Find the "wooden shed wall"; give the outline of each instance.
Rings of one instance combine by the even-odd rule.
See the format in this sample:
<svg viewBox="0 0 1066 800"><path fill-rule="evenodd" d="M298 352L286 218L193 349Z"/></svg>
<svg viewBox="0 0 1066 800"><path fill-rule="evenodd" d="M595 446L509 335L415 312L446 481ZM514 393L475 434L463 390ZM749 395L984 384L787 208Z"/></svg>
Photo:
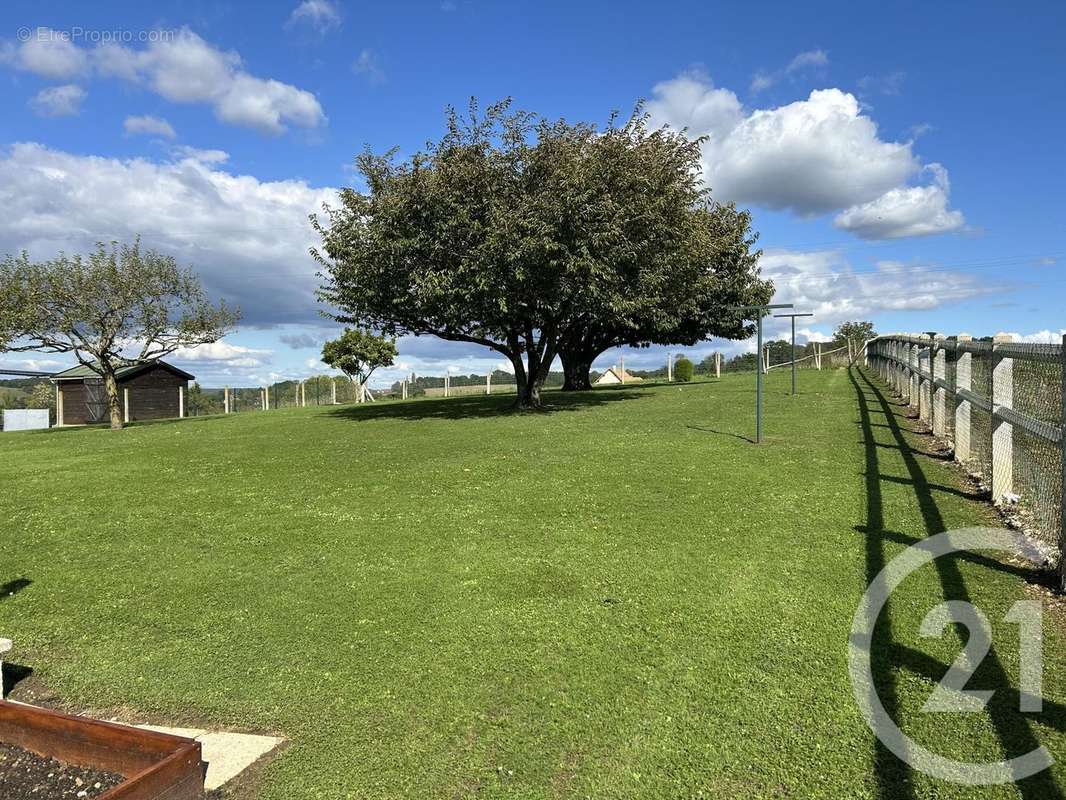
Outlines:
<svg viewBox="0 0 1066 800"><path fill-rule="evenodd" d="M87 394L83 381L63 381L58 383L59 389L62 395L63 415L63 424L84 424L88 423Z"/></svg>
<svg viewBox="0 0 1066 800"><path fill-rule="evenodd" d="M120 400L121 404L123 389L129 389L129 409L131 421L171 418L179 417L179 387L187 389L187 381L163 368L157 367L119 383Z"/></svg>
<svg viewBox="0 0 1066 800"><path fill-rule="evenodd" d="M179 387L187 390L188 381L161 367L156 367L124 381L120 380L118 384L120 410L124 402L124 390L129 389L129 421L173 418L178 417L180 412ZM63 397L63 424L84 424L88 423L87 394L84 382L80 381L59 381L59 387Z"/></svg>

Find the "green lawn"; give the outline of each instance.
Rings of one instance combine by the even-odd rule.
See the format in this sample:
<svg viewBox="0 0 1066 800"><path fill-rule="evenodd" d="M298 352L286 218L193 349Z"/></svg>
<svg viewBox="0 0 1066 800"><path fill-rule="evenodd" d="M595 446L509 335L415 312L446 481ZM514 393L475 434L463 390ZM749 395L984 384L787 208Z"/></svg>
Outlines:
<svg viewBox="0 0 1066 800"><path fill-rule="evenodd" d="M0 603L0 633L17 641L15 658L74 709L283 734L293 743L264 773L259 798L651 797L836 798L1062 797L1066 765L1010 788L966 788L914 774L877 745L854 704L846 667L848 630L867 579L904 546L939 530L990 522L991 512L961 489L952 466L920 452L929 446L874 378L840 370L800 373L802 395L789 398L785 371L769 375L765 445L751 445L753 375L729 375L720 382L603 389L586 396L551 393L552 414L511 415L508 397L474 397L286 410L135 426L120 433L86 429L0 435L0 582L31 581ZM1066 760L1066 656L1061 615L1045 619L1045 712L1022 715L1008 690L998 692L987 713L962 717L918 712L961 640L920 638L917 625L942 597L977 602L995 625L996 648L974 680L978 688L1018 682L1017 626L1000 622L1013 601L1028 595L1018 568L989 557L968 557L926 568L901 586L879 631L877 670L883 699L913 738L955 759L994 760L1043 744Z"/></svg>

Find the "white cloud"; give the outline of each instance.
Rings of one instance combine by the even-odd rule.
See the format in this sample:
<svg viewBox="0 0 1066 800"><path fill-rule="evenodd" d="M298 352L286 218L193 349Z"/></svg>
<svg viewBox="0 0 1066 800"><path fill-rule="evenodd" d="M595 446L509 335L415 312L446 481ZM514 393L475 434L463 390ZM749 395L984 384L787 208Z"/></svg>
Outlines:
<svg viewBox="0 0 1066 800"><path fill-rule="evenodd" d="M180 157L206 164L220 164L229 160L229 153L223 150L217 149L200 149L184 145L180 145L173 148L173 152Z"/></svg>
<svg viewBox="0 0 1066 800"><path fill-rule="evenodd" d="M178 136L170 123L164 119L148 115L141 116L128 116L124 121L123 126L126 133L131 135L140 134L157 135L170 139L174 139Z"/></svg>
<svg viewBox="0 0 1066 800"><path fill-rule="evenodd" d="M865 94L875 93L892 96L900 95L906 74L901 70L884 75L876 76L865 76L859 79L858 84L860 91Z"/></svg>
<svg viewBox="0 0 1066 800"><path fill-rule="evenodd" d="M818 66L826 66L829 61L827 53L823 50L817 49L798 53L792 60L786 68L786 72L794 72L807 67Z"/></svg>
<svg viewBox="0 0 1066 800"><path fill-rule="evenodd" d="M959 230L964 227L965 221L962 212L948 209L950 186L947 172L940 164L932 163L925 168L933 174L933 182L924 186L900 187L890 190L876 200L847 209L835 218L834 224L837 228L851 232L865 239L890 239L940 234Z"/></svg>
<svg viewBox="0 0 1066 800"><path fill-rule="evenodd" d="M340 27L341 21L341 16L336 5L328 0L303 0L292 12L286 26L308 26L320 34L323 34L334 28Z"/></svg>
<svg viewBox="0 0 1066 800"><path fill-rule="evenodd" d="M28 39L18 44L6 43L0 53L0 60L10 63L19 70L32 72L44 78L59 80L65 80L85 75L89 68L89 60L86 52L78 47L62 32L43 27L32 30Z"/></svg>
<svg viewBox="0 0 1066 800"><path fill-rule="evenodd" d="M374 52L365 48L353 64L352 68L355 73L364 77L372 84L380 84L385 82L385 74L379 64L378 59Z"/></svg>
<svg viewBox="0 0 1066 800"><path fill-rule="evenodd" d="M306 218L326 201L335 202L336 190L295 180L261 181L252 176L233 174L192 157L160 162L143 159L121 159L75 155L27 142L0 150L0 206L9 210L0 219L0 253L27 249L33 259L48 258L60 250L83 253L99 241L129 241L141 234L143 244L173 255L183 264L196 268L210 292L242 306L245 324L258 325L321 321L314 292L319 283L316 265L307 248L319 243Z"/></svg>
<svg viewBox="0 0 1066 800"><path fill-rule="evenodd" d="M59 368L71 366L62 361L46 358L41 359L29 358L16 359L14 360L8 358L0 361L0 366L7 369L36 372L46 372L57 371ZM14 376L2 376L6 378L16 377Z"/></svg>
<svg viewBox="0 0 1066 800"><path fill-rule="evenodd" d="M40 44L34 39L6 52L5 59L21 69L26 69L46 77L59 77L90 73L103 77L111 77L144 86L168 100L178 103L202 103L211 105L220 121L250 127L269 134L281 134L290 125L312 129L325 122L325 116L315 94L276 80L257 77L244 70L240 56L236 52L219 50L186 27L169 36L159 37L139 51L113 42L102 43L91 50L79 48L67 39Z"/></svg>
<svg viewBox="0 0 1066 800"><path fill-rule="evenodd" d="M755 94L768 89L787 77L796 77L795 74L811 68L825 67L829 64L828 54L824 50L816 49L799 53L783 68L771 72L763 71L757 72L753 77L749 87L750 91Z"/></svg>
<svg viewBox="0 0 1066 800"><path fill-rule="evenodd" d="M889 235L915 235L904 231L937 232L962 226L962 214L947 209L947 173L938 165L928 165L935 175L932 186L909 187L908 183L924 170L910 143L881 140L876 123L864 113L855 96L837 89L815 90L804 100L773 108L747 110L731 90L716 87L706 75L690 72L655 86L648 110L654 122L688 130L689 135L705 137L702 164L705 179L717 198L810 216L851 209L875 201L894 206L892 216L907 223L879 229ZM872 237L880 233L876 225L859 226L862 215L855 208L854 227ZM932 212L940 212L934 222L922 226L920 216Z"/></svg>
<svg viewBox="0 0 1066 800"><path fill-rule="evenodd" d="M777 82L778 78L772 73L758 72L752 78L749 89L754 95L773 86Z"/></svg>
<svg viewBox="0 0 1066 800"><path fill-rule="evenodd" d="M87 94L84 89L74 84L67 84L40 90L29 102L31 108L38 116L51 117L72 116L80 113L82 102Z"/></svg>
<svg viewBox="0 0 1066 800"><path fill-rule="evenodd" d="M268 349L257 349L221 341L192 348L183 348L175 351L169 360L182 363L197 363L210 362L209 368L216 367L228 367L242 369L256 368L270 362L273 352Z"/></svg>
<svg viewBox="0 0 1066 800"><path fill-rule="evenodd" d="M822 343L826 342L833 341L833 336L810 328L797 329L797 338L801 339L805 342L818 342Z"/></svg>
<svg viewBox="0 0 1066 800"><path fill-rule="evenodd" d="M823 327L830 327L845 320L868 317L885 311L930 310L947 304L997 291L998 287L980 285L969 273L941 269L935 264L912 264L886 260L877 263L874 270L856 271L840 253L835 251L794 252L783 250L767 250L761 260L763 274L775 282L774 302L793 303L797 311L814 312L812 321Z"/></svg>
<svg viewBox="0 0 1066 800"><path fill-rule="evenodd" d="M1058 344L1062 343L1063 337L1066 333L1066 329L1059 329L1055 331L1045 329L1034 333L1022 334L1018 332L1004 332L1000 331L995 335L1000 336L1008 335L1012 337L1012 341L1022 343L1054 344Z"/></svg>

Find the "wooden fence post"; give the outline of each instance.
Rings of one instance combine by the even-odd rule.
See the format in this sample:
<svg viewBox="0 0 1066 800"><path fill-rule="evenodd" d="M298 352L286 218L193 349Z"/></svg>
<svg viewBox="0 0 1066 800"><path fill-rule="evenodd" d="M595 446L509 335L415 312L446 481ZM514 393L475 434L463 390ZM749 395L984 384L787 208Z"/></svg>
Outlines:
<svg viewBox="0 0 1066 800"><path fill-rule="evenodd" d="M486 395L491 395L491 371L486 374L486 382L485 391Z"/></svg>
<svg viewBox="0 0 1066 800"><path fill-rule="evenodd" d="M715 371L716 379L720 379L721 369L721 354L718 350L715 353Z"/></svg>
<svg viewBox="0 0 1066 800"><path fill-rule="evenodd" d="M179 396L179 418L185 418L185 386L178 386Z"/></svg>
<svg viewBox="0 0 1066 800"><path fill-rule="evenodd" d="M337 403L336 389L336 385L335 378L331 378L331 404L336 405Z"/></svg>
<svg viewBox="0 0 1066 800"><path fill-rule="evenodd" d="M924 422L931 423L931 402L932 350L932 338L923 336L922 338L929 338L930 343L928 347L924 347L919 343L918 348L918 399L919 419ZM925 374L930 375L928 379Z"/></svg>
<svg viewBox="0 0 1066 800"><path fill-rule="evenodd" d="M230 391L228 386L224 388L224 414L230 414Z"/></svg>
<svg viewBox="0 0 1066 800"><path fill-rule="evenodd" d="M936 385L936 381L946 381L946 351L943 345L943 336L937 336L933 344L932 372L934 380L933 389L932 428L935 436L944 437L946 430L945 410L946 406L946 393L944 388Z"/></svg>
<svg viewBox="0 0 1066 800"><path fill-rule="evenodd" d="M673 363L674 357L673 353L668 353L667 370L667 378L668 382L673 382Z"/></svg>
<svg viewBox="0 0 1066 800"><path fill-rule="evenodd" d="M996 419L994 412L991 420L992 450L992 498L994 503L1000 503L1006 495L1013 493L1013 426L1009 423ZM992 400L993 412L998 407L1009 409L1013 407L1013 359L1000 354L996 345L1012 342L1012 337L1006 334L993 336L992 355Z"/></svg>
<svg viewBox="0 0 1066 800"><path fill-rule="evenodd" d="M124 422L129 424L130 420L129 388L124 386L123 391L124 420Z"/></svg>
<svg viewBox="0 0 1066 800"><path fill-rule="evenodd" d="M56 394L57 426L61 426L64 424L63 403L63 394L60 388L60 383L56 382L55 388Z"/></svg>
<svg viewBox="0 0 1066 800"><path fill-rule="evenodd" d="M969 460L971 453L971 403L958 395L958 390L972 390L972 352L958 349L956 356L955 384L956 388L955 403L955 459L960 462ZM972 340L971 336L961 335L957 337L957 346Z"/></svg>

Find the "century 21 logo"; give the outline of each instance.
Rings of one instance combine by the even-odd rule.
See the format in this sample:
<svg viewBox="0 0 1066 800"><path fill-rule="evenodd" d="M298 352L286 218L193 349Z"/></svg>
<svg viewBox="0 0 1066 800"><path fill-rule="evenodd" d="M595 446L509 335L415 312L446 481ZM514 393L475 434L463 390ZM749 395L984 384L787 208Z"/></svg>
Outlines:
<svg viewBox="0 0 1066 800"><path fill-rule="evenodd" d="M854 616L849 643L849 671L854 694L865 719L879 740L905 763L928 775L961 784L986 785L1016 782L1044 770L1055 762L1043 745L1013 758L995 762L973 763L954 760L928 750L906 735L885 709L877 693L873 677L871 655L874 628L888 598L906 577L937 558L963 551L998 550L1038 560L1036 552L1021 533L999 529L971 528L937 534L913 545L892 560L871 582ZM924 618L918 631L925 637L940 637L951 622L964 625L970 632L965 646L924 705L922 711L967 713L982 712L996 690L969 690L964 687L992 647L992 630L988 618L976 607L965 601L946 601L934 607ZM1024 713L1042 711L1042 606L1038 600L1016 601L1004 619L1019 626L1020 656L1020 681L1019 710Z"/></svg>

